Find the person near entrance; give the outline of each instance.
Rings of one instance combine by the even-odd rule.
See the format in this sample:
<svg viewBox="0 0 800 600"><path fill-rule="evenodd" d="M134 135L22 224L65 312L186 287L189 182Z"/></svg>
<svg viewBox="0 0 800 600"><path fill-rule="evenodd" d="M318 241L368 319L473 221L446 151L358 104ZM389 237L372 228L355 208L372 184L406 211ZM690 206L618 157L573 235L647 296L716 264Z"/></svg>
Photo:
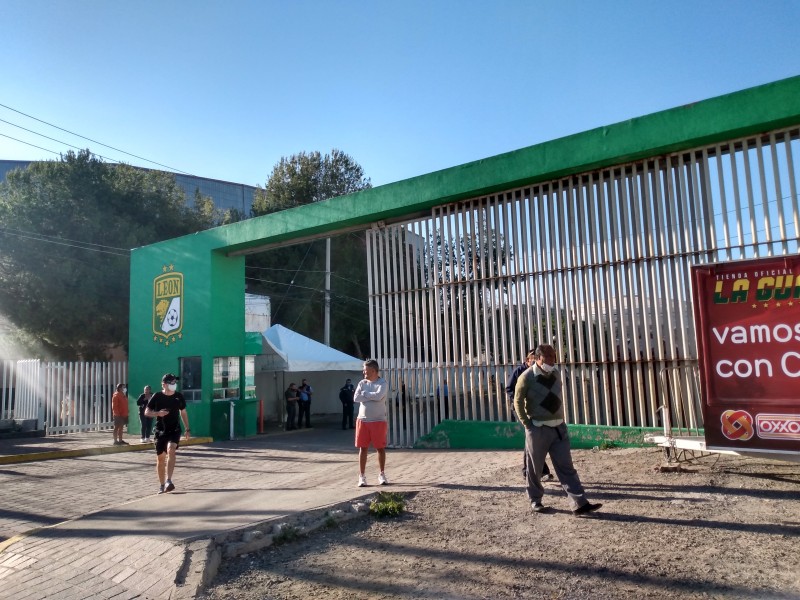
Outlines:
<svg viewBox="0 0 800 600"><path fill-rule="evenodd" d="M152 425L152 418L144 416L144 412L149 401L152 396L152 389L150 385L146 385L143 389L143 393L137 398L137 405L139 409L139 415L141 427L141 437L140 442L145 443L150 441Z"/></svg>
<svg viewBox="0 0 800 600"><path fill-rule="evenodd" d="M533 511L539 513L548 512L542 501L544 490L540 482L545 456L550 455L556 475L571 502L573 515L580 516L600 509L602 504L589 502L572 461L568 432L564 419L564 414L561 377L555 364L557 355L552 345L541 344L534 351L535 362L519 376L514 395L514 406L520 423L525 427L526 451L526 490Z"/></svg>
<svg viewBox="0 0 800 600"><path fill-rule="evenodd" d="M525 362L513 370L508 376L505 389L513 422L517 420L514 405L514 395L516 386L519 376L531 366L535 361L535 349L532 349L527 352ZM554 479L548 466L546 460L543 465L542 474L542 480L550 481ZM522 474L523 478L527 479L526 470L526 452L523 448Z"/></svg>
<svg viewBox="0 0 800 600"><path fill-rule="evenodd" d="M286 390L284 394L286 403L286 410L287 414L286 423L286 431L296 430L297 410L299 399L299 392L296 384L293 381Z"/></svg>
<svg viewBox="0 0 800 600"><path fill-rule="evenodd" d="M313 388L308 383L305 377L298 389L299 391L299 411L297 427L302 428L303 419L305 414L305 428L311 428L310 419L310 410L313 392Z"/></svg>
<svg viewBox="0 0 800 600"><path fill-rule="evenodd" d="M354 396L355 388L349 378L348 378L339 393L339 398L342 405L343 414L342 417L342 429L354 429Z"/></svg>
<svg viewBox="0 0 800 600"><path fill-rule="evenodd" d="M162 378L162 390L153 394L145 409L145 417L156 417L155 434L155 446L157 457L157 473L160 484L158 493L161 494L175 489L172 479L176 460L176 452L180 441L181 433L180 425L182 420L184 428L184 436L187 441L190 436L190 431L185 399L181 393L176 391L178 377L168 372Z"/></svg>
<svg viewBox="0 0 800 600"><path fill-rule="evenodd" d="M129 414L127 391L125 384L120 383L116 385L116 390L112 396L113 437L114 437L113 445L128 445L123 439L123 428L128 424Z"/></svg>
<svg viewBox="0 0 800 600"><path fill-rule="evenodd" d="M373 358L364 362L363 367L364 378L357 385L354 394L354 401L360 404L355 432L355 445L359 450L359 466L360 472L358 486L362 487L368 485L365 473L369 446L373 445L378 455L379 474L378 481L380 485L387 485L388 481L385 473L386 447L388 428L386 400L388 388L387 381L380 376L378 363Z"/></svg>

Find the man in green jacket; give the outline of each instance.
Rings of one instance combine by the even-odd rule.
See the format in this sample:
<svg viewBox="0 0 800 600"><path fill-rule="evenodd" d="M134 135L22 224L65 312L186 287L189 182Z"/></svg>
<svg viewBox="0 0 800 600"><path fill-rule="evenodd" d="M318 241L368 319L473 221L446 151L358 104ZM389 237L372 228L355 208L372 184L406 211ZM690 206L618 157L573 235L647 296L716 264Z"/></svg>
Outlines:
<svg viewBox="0 0 800 600"><path fill-rule="evenodd" d="M541 477L546 455L550 455L555 472L572 505L572 513L578 517L601 508L601 503L589 503L576 470L573 465L567 429L564 419L561 379L556 365L556 351L551 345L541 344L535 350L535 362L518 379L514 396L514 406L518 419L525 429L525 449L527 492L533 512L544 512L548 510L542 503L544 489L541 483Z"/></svg>

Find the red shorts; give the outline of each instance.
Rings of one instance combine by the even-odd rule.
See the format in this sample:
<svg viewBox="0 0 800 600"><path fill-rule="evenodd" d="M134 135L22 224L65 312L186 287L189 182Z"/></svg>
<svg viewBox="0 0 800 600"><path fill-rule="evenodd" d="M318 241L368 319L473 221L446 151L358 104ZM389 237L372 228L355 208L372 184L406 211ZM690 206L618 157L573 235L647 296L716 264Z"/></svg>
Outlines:
<svg viewBox="0 0 800 600"><path fill-rule="evenodd" d="M361 419L357 419L355 433L355 446L359 448L368 448L370 444L376 449L382 449L386 447L388 428L388 421L374 421L366 422Z"/></svg>

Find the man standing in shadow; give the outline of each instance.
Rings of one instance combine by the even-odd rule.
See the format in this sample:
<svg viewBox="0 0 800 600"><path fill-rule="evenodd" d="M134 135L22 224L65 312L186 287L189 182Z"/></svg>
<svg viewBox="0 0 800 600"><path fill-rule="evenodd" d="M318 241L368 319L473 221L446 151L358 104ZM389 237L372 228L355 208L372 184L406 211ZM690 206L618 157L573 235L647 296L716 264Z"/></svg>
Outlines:
<svg viewBox="0 0 800 600"><path fill-rule="evenodd" d="M342 404L343 415L342 416L342 429L354 429L354 396L355 388L350 379L348 378L339 393L339 398Z"/></svg>

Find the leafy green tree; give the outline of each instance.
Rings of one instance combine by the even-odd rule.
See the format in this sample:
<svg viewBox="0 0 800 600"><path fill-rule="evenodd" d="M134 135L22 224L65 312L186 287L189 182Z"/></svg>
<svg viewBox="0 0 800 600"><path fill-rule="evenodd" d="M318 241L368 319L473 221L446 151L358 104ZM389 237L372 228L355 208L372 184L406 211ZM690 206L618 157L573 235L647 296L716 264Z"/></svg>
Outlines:
<svg viewBox="0 0 800 600"><path fill-rule="evenodd" d="M88 149L63 155L60 160L32 163L27 169L11 172L0 191L0 311L19 330L21 338L38 340L46 355L60 359L103 359L111 346L127 346L128 336L130 249L205 229L217 224L206 203L188 207L184 192L169 173L139 169L126 165L110 165L93 156Z"/></svg>
<svg viewBox="0 0 800 600"><path fill-rule="evenodd" d="M258 187L254 195L253 214L257 216L271 213L356 192L371 187L370 179L365 177L363 169L353 158L340 150L333 149L330 154L322 155L317 151L309 153L301 152L288 158L283 157L273 170L264 188Z"/></svg>
<svg viewBox="0 0 800 600"><path fill-rule="evenodd" d="M218 226L240 221L245 218L240 210L235 208L223 209L218 208L211 197L202 195L198 187L194 193L194 203L193 207L196 217L201 225L205 226L209 224L212 226Z"/></svg>
<svg viewBox="0 0 800 600"><path fill-rule="evenodd" d="M247 291L271 296L272 321L315 339L323 340L326 240L317 240L265 252L247 258ZM282 158L274 168L265 186L256 191L253 207L253 216L267 215L281 210L312 203L370 188L370 179L365 177L363 169L353 158L341 151L335 149L323 156L318 152L304 153ZM353 233L331 238L331 346L362 358L369 352L369 323L367 307L366 242L364 233Z"/></svg>

